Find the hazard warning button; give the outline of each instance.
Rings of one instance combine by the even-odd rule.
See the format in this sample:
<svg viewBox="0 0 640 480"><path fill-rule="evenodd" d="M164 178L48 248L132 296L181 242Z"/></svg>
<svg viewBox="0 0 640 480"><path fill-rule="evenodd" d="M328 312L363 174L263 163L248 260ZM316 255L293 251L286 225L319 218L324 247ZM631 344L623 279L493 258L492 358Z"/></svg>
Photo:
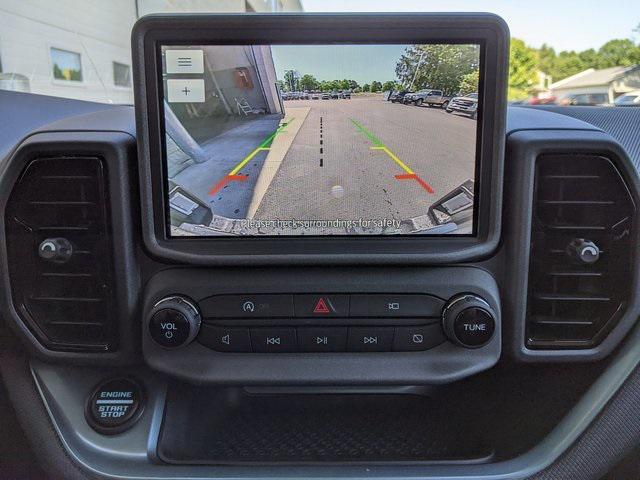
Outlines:
<svg viewBox="0 0 640 480"><path fill-rule="evenodd" d="M319 294L312 295L294 295L294 301L295 317L347 317L349 310L349 295Z"/></svg>

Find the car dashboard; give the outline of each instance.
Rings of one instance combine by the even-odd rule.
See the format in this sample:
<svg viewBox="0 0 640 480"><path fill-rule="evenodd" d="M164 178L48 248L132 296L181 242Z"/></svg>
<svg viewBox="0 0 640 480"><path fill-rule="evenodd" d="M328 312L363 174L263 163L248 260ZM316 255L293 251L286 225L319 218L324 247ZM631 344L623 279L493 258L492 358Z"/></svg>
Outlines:
<svg viewBox="0 0 640 480"><path fill-rule="evenodd" d="M248 251L212 261L166 254L148 244L148 201L134 106L100 104L0 91L0 116L8 120L0 133L1 329L0 370L18 419L44 468L59 478L410 478L600 478L639 442L640 335L638 290L640 110L594 107L508 107L502 162L492 194L499 208L494 219L499 234L487 249L425 256L403 251L360 258L292 251L290 259Z"/></svg>

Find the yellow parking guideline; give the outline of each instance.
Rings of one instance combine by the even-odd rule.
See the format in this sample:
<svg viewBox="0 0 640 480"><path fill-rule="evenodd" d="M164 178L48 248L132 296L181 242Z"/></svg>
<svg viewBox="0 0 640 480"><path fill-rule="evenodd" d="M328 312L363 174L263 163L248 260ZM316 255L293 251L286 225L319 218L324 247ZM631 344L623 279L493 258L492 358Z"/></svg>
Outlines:
<svg viewBox="0 0 640 480"><path fill-rule="evenodd" d="M375 147L370 147L371 150L382 150L401 167L407 174L414 175L415 173L405 164L392 152L385 146L373 146Z"/></svg>
<svg viewBox="0 0 640 480"><path fill-rule="evenodd" d="M235 175L257 154L262 151L268 151L271 149L265 146L273 141L276 135L284 131L285 127L292 122L296 117L290 119L287 123L280 125L276 131L268 137L255 149L248 155L239 163L234 168L228 175Z"/></svg>
<svg viewBox="0 0 640 480"><path fill-rule="evenodd" d="M229 174L230 175L236 175L252 158L260 152L263 151L267 151L270 149L268 148L262 147L258 147L253 151L238 164Z"/></svg>

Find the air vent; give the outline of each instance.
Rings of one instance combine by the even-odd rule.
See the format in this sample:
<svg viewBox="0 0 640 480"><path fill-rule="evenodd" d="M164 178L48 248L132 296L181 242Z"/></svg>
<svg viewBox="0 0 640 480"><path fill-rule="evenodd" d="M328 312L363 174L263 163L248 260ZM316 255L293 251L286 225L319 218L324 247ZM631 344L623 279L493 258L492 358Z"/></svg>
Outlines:
<svg viewBox="0 0 640 480"><path fill-rule="evenodd" d="M635 205L623 180L613 163L605 157L582 155L546 155L538 158L536 168L530 262L527 322L527 347L535 349L582 349L596 347L614 326L624 310L630 296L633 256L631 234L635 217Z"/></svg>
<svg viewBox="0 0 640 480"><path fill-rule="evenodd" d="M23 319L42 343L52 350L78 351L107 351L115 349L115 319L112 314L110 233L107 207L108 203L105 168L102 161L95 157L58 157L36 159L30 162L12 191L6 211L7 243L13 302ZM72 247L71 257L58 261L45 260L39 254L39 246L48 239L59 239Z"/></svg>

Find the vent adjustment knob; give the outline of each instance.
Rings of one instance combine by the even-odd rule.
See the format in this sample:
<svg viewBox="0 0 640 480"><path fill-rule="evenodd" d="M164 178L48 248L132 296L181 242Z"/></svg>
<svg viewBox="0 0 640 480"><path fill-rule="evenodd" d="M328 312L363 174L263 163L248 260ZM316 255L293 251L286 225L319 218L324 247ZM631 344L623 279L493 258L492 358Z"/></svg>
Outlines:
<svg viewBox="0 0 640 480"><path fill-rule="evenodd" d="M38 253L39 257L46 261L54 263L65 263L70 259L73 254L73 247L70 241L61 237L56 238L47 238L41 242L38 248Z"/></svg>
<svg viewBox="0 0 640 480"><path fill-rule="evenodd" d="M188 344L195 339L200 329L201 317L199 312L193 301L185 297L176 295L167 297L161 300L154 305L149 314L148 321L148 326L151 337L156 343L165 348L171 349L180 347Z"/></svg>
<svg viewBox="0 0 640 480"><path fill-rule="evenodd" d="M479 296L472 294L462 294L452 298L445 307L442 314L443 328L449 339L456 344L468 348L478 348L487 344L493 337L496 325L496 315L489 303Z"/></svg>
<svg viewBox="0 0 640 480"><path fill-rule="evenodd" d="M575 261L582 264L589 265L593 264L598 261L601 252L598 246L592 241L581 238L576 238L571 241L566 250L568 255Z"/></svg>

